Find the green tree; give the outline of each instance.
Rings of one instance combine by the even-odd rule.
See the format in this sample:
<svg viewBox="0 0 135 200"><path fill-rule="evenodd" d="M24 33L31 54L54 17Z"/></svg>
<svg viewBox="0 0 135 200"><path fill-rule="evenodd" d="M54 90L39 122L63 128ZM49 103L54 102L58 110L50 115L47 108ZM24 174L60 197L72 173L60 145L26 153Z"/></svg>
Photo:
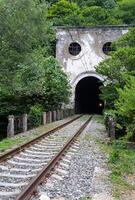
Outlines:
<svg viewBox="0 0 135 200"><path fill-rule="evenodd" d="M135 24L135 14L134 16L135 10L135 1L133 0L123 0L119 2L119 11L118 11L121 18L125 24Z"/></svg>
<svg viewBox="0 0 135 200"><path fill-rule="evenodd" d="M97 6L90 6L92 7L85 6L87 7L83 7L82 11L83 21L83 25L87 26L92 25L97 25L112 24L119 24L120 22L120 21L115 19L107 9Z"/></svg>
<svg viewBox="0 0 135 200"><path fill-rule="evenodd" d="M127 122L131 122L134 118L135 121L135 94L134 90L135 92L135 77L133 76L125 75L127 76L124 76L125 81L126 83L123 89L119 88L116 90L118 90L119 98L120 99L116 100L115 104L117 113L118 113L123 116L128 118L126 119L130 120Z"/></svg>
<svg viewBox="0 0 135 200"><path fill-rule="evenodd" d="M135 112L134 108L135 100L135 94L134 96L135 87L135 38L134 36L135 28L134 28L130 30L130 31L117 41L113 43L113 48L116 50L112 53L110 58L100 63L98 67L97 68L97 72L100 73L106 77L106 85L101 88L102 92L102 96L101 96L104 101L106 101L106 107L109 109L113 109L116 114L116 119L118 124L120 124L119 128L122 128L123 132L125 129L125 127L128 127L128 130L132 131L135 124Z"/></svg>
<svg viewBox="0 0 135 200"><path fill-rule="evenodd" d="M48 17L49 20L53 22L53 25L58 26L68 25L69 26L74 26L81 25L82 21L82 17L80 8L79 7L76 3L70 3L69 1L65 0L61 0L51 6L49 10Z"/></svg>
<svg viewBox="0 0 135 200"><path fill-rule="evenodd" d="M124 86L125 82L122 75L126 73L134 76L135 74L135 64L134 66L135 60L135 38L134 36L135 28L132 29L126 34L121 38L113 44L115 51L112 53L110 58L100 63L96 70L97 70L97 72L102 74L102 75L106 76L107 82L111 83L111 87L112 87L115 88L111 91L114 91L113 96L117 97L118 95L117 96L116 86L118 89L118 87L122 88ZM106 88L103 93L103 96L108 99L105 99L103 100L107 100L107 105L114 105L114 98L110 99L110 93L107 92L107 88L107 87L110 87L108 83L106 86ZM108 89L109 91L110 89L108 88ZM105 91L105 95L104 93Z"/></svg>
<svg viewBox="0 0 135 200"><path fill-rule="evenodd" d="M95 6L99 6L105 8L110 9L116 6L117 5L115 0L103 0L105 1L99 0L88 0L84 1L80 0L75 0L73 1L77 3L81 6L88 6L86 7Z"/></svg>
<svg viewBox="0 0 135 200"><path fill-rule="evenodd" d="M36 1L32 0L13 0L12 2L8 0L3 0L5 1L0 1L0 41L1 45L0 46L0 66L1 64L0 73L0 83L5 83L10 86L12 83L13 78L17 70L19 70L20 64L27 58L27 54L32 52L35 49L39 48L40 46L45 47L44 49L45 53L49 52L50 45L50 41L49 26L48 22L46 22L46 18L47 12L46 4L37 5Z"/></svg>
<svg viewBox="0 0 135 200"><path fill-rule="evenodd" d="M135 76L131 76L128 75L124 76L125 82L126 83L123 89L119 88L117 90L119 96L118 100L115 101L116 114L121 116L121 117L125 119L126 124L125 125L126 127L131 129L132 131L135 127Z"/></svg>
<svg viewBox="0 0 135 200"><path fill-rule="evenodd" d="M54 34L52 30L50 22L47 21L47 6L45 1L40 2L39 0L13 0L12 2L9 0L0 1L0 43L1 41L0 50L0 115L17 114L21 113L28 112L30 108L36 104L38 104L44 107L44 109L53 109L52 105L56 107L60 107L63 102L67 102L69 95L69 88L67 78L54 58L50 57L53 51L52 46L54 39Z"/></svg>

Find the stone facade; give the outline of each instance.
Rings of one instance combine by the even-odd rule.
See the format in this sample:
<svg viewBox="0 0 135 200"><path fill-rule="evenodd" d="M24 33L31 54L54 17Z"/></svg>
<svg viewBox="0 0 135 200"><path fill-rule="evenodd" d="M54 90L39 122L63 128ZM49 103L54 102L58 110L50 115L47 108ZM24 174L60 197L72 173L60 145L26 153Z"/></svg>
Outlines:
<svg viewBox="0 0 135 200"><path fill-rule="evenodd" d="M106 43L114 41L119 38L124 34L128 32L129 27L127 26L98 26L96 27L69 27L71 28L63 27L57 27L56 30L56 36L57 40L56 49L56 57L66 73L68 75L72 89L71 105L74 106L75 90L77 83L82 79L86 77L91 76L95 77L102 81L105 79L100 75L96 73L95 68L99 63L109 57L103 51L103 45ZM69 48L70 44L75 42L77 43L81 46L81 50L79 54L75 56L70 54L69 52Z"/></svg>

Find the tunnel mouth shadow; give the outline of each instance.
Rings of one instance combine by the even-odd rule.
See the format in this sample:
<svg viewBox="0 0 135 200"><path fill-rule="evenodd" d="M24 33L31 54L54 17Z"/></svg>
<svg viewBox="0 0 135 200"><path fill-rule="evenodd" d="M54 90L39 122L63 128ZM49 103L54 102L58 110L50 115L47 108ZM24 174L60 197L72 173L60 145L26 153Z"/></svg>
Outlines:
<svg viewBox="0 0 135 200"><path fill-rule="evenodd" d="M89 76L84 78L79 81L76 87L75 94L75 113L78 114L102 114L102 112L104 108L104 103L100 98L101 91L100 90L100 86L104 85L103 84L98 78L91 76L93 77Z"/></svg>

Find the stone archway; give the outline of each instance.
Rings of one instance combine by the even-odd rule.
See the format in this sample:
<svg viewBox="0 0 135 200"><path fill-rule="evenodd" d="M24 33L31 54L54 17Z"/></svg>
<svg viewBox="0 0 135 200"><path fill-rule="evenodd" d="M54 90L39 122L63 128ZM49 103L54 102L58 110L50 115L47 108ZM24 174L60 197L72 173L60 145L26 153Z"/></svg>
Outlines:
<svg viewBox="0 0 135 200"><path fill-rule="evenodd" d="M74 102L75 112L80 114L81 113L102 113L102 111L104 107L104 103L100 98L100 91L99 87L104 84L103 83L104 78L96 73L94 72L84 72L76 77L76 78L72 84L73 93L73 97L72 97Z"/></svg>

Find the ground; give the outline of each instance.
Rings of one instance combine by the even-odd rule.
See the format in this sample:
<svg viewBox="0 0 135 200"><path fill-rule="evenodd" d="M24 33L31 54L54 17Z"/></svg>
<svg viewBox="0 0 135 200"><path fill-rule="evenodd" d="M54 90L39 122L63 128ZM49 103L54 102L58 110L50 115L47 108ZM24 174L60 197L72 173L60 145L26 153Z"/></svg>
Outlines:
<svg viewBox="0 0 135 200"><path fill-rule="evenodd" d="M120 156L117 160L112 153L113 149L106 132L102 116L94 116L92 120L81 136L77 142L78 144L78 149L76 153L69 152L68 159L70 160L70 164L67 164L67 168L65 172L65 176L62 177L62 180L56 180L53 182L50 176L50 180L49 184L43 183L38 190L44 200L44 195L46 195L52 200L105 200L135 200L135 173L134 175L135 167L135 154L133 150L127 149L119 149ZM70 118L40 127L24 134L19 135L13 138L4 140L0 142L0 147L1 153L5 151L15 147L59 125L68 120ZM110 162L111 158L115 159L115 162ZM80 119L81 120L85 120L87 116Z"/></svg>
<svg viewBox="0 0 135 200"><path fill-rule="evenodd" d="M99 141L106 141L107 137L107 133L106 133L104 125L97 121L94 117L88 126L81 136L78 142L78 149L76 153L73 153L72 150L67 153L66 161L69 160L69 163L63 163L68 166L63 168L65 174L54 178L54 173L46 182L39 186L37 191L41 195L40 199L46 199L57 200L105 200L103 199L109 200L113 200L113 189L110 181L109 180L109 176L110 172L107 165L108 161L108 153L101 151ZM35 198L32 198L32 200L37 200L39 197Z"/></svg>

